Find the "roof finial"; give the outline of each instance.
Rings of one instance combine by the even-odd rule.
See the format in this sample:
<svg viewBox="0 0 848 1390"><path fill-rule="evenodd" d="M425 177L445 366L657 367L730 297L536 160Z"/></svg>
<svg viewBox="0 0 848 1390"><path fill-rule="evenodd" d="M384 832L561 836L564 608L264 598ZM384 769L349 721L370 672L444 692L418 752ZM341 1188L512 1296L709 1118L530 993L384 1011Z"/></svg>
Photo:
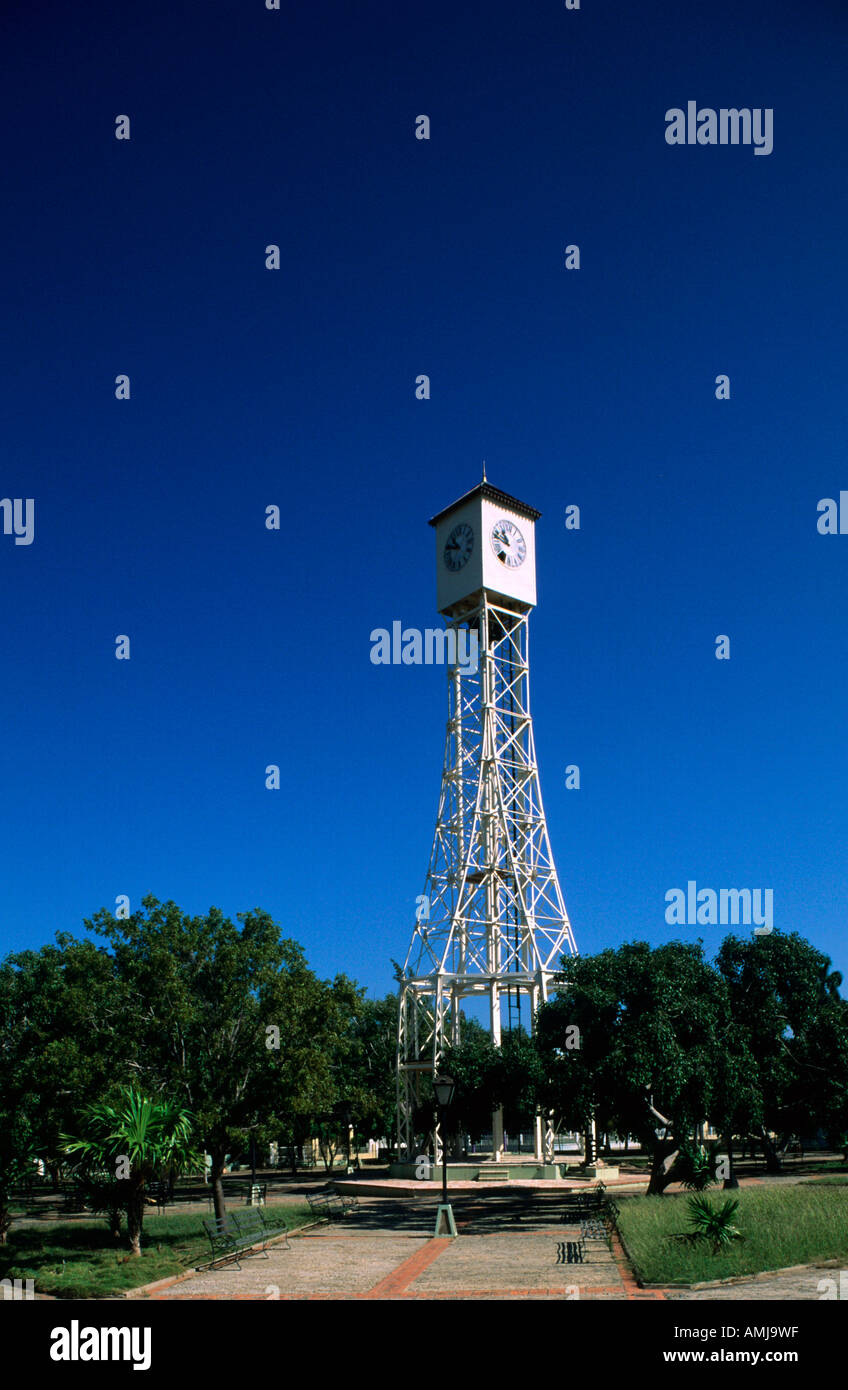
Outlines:
<svg viewBox="0 0 848 1390"><path fill-rule="evenodd" d="M486 462L483 458L482 465L482 481L484 484L487 480L486 475Z"/></svg>

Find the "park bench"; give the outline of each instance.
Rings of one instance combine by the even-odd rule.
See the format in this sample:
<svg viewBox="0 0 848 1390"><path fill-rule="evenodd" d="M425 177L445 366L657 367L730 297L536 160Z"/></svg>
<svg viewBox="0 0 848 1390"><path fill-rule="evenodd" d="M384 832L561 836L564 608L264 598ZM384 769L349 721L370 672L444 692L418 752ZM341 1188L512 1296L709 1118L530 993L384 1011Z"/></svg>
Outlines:
<svg viewBox="0 0 848 1390"><path fill-rule="evenodd" d="M306 1194L308 1204L313 1214L331 1222L334 1217L344 1217L350 1212L356 1210L359 1204L357 1198L339 1193L333 1186L320 1192Z"/></svg>
<svg viewBox="0 0 848 1390"><path fill-rule="evenodd" d="M341 1203L343 1213L347 1214L348 1212L357 1210L359 1206L359 1199L354 1196L340 1193L334 1184L331 1184L328 1189L329 1194L334 1197L337 1202Z"/></svg>
<svg viewBox="0 0 848 1390"><path fill-rule="evenodd" d="M291 1249L288 1232L285 1226L279 1227L271 1223L262 1208L253 1207L237 1211L228 1211L224 1219L202 1219L212 1247L213 1258L211 1266L226 1258L236 1257L240 1254L263 1253L267 1256L266 1246L269 1238L283 1236L286 1249ZM260 1246L262 1250L256 1251L255 1246Z"/></svg>
<svg viewBox="0 0 848 1390"><path fill-rule="evenodd" d="M286 1226L279 1227L269 1221L264 1208L258 1207L250 1207L238 1211L229 1212L229 1217L241 1234L254 1236L257 1244L261 1242L264 1246L269 1237L284 1236L286 1249L291 1248Z"/></svg>
<svg viewBox="0 0 848 1390"><path fill-rule="evenodd" d="M581 1195L575 1197L569 1196L559 1202L561 1221L566 1222L578 1220L582 1217L599 1216L603 1210L603 1204L589 1197Z"/></svg>
<svg viewBox="0 0 848 1390"><path fill-rule="evenodd" d="M321 1219L331 1220L335 1210L342 1214L340 1204L336 1202L331 1194L325 1193L307 1193L306 1197L311 1213Z"/></svg>
<svg viewBox="0 0 848 1390"><path fill-rule="evenodd" d="M614 1223L606 1219L593 1216L580 1218L580 1238L585 1249L586 1242L595 1240L604 1242L609 1250L612 1250L612 1231Z"/></svg>
<svg viewBox="0 0 848 1390"><path fill-rule="evenodd" d="M290 1248L288 1226L275 1226L268 1216L268 1207L247 1207L245 1211L231 1212L232 1218L242 1230L258 1221L262 1231L269 1236L285 1236L286 1251Z"/></svg>
<svg viewBox="0 0 848 1390"><path fill-rule="evenodd" d="M606 1228L605 1234L615 1225L620 1209L613 1199L606 1196L606 1189L601 1182L597 1187L586 1191L566 1194L560 1201L560 1219L562 1223L569 1224L591 1225L594 1237L595 1231L600 1238L602 1226Z"/></svg>
<svg viewBox="0 0 848 1390"><path fill-rule="evenodd" d="M269 1237L278 1237L284 1234L285 1240L285 1247L290 1250L291 1247L288 1232L288 1227L285 1225L281 1226L272 1224L268 1219L265 1208L256 1208L251 1210L255 1210Z"/></svg>
<svg viewBox="0 0 848 1390"><path fill-rule="evenodd" d="M234 1259L240 1270L239 1256L256 1252L251 1247L261 1244L261 1252L268 1258L266 1246L266 1233L263 1222L258 1228L251 1223L242 1224L235 1213L228 1213L225 1218L203 1218L203 1225L209 1238L213 1256L210 1267L229 1259Z"/></svg>

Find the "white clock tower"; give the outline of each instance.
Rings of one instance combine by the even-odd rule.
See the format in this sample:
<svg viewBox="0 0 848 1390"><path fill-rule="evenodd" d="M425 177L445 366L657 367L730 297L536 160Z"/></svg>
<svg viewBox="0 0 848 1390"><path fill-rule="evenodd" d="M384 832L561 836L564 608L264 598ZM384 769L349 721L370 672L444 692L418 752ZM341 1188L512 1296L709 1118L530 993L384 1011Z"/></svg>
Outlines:
<svg viewBox="0 0 848 1390"><path fill-rule="evenodd" d="M529 704L528 615L536 603L535 524L541 513L492 486L485 480L430 520L436 535L437 603L448 627L467 627L478 634L479 658L476 671L448 668L449 712L441 792L432 854L400 986L398 1049L399 1159L414 1159L414 1119L421 1076L437 1072L445 1046L460 1041L460 1000L476 996L487 1000L491 1038L499 1045L504 1028L521 1022L521 1001L527 1000L527 1024L547 994L563 954L577 952L551 853L541 797ZM553 1160L553 1135L549 1127L543 1144L541 1118L536 1119L535 1158ZM494 1158L503 1158L502 1115L493 1115ZM437 1131L435 1162L440 1162L442 1137Z"/></svg>

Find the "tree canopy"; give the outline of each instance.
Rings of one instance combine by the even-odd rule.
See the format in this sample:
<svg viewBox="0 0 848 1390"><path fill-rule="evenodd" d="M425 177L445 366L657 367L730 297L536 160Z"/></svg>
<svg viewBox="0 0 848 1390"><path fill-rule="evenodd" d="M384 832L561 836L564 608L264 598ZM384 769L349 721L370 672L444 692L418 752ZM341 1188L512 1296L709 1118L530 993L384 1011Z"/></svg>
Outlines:
<svg viewBox="0 0 848 1390"><path fill-rule="evenodd" d="M727 992L715 969L704 959L702 944L673 942L655 949L638 941L593 956L565 958L559 995L539 1009L536 1040L546 1062L547 1102L561 1124L585 1130L593 1113L604 1130L636 1135L653 1158L650 1191L660 1191L669 1180L670 1159L694 1128L708 1116L717 1098L717 1057L728 1032ZM569 1030L576 1027L579 1047L569 1046Z"/></svg>
<svg viewBox="0 0 848 1390"><path fill-rule="evenodd" d="M323 981L309 968L301 945L285 936L267 913L256 908L232 922L218 909L194 916L150 896L126 919L102 909L84 924L107 944L60 935L55 945L10 956L0 967L0 1044L3 1066L0 1094L0 1239L4 1221L4 1191L31 1168L35 1150L55 1171L63 1158L62 1133L78 1133L82 1116L91 1106L115 1104L127 1085L191 1112L196 1145L210 1153L217 1214L223 1215L222 1174L226 1156L283 1139L295 1146L313 1132L336 1145L350 1122L369 1135L390 1127L394 1103L394 1040L396 1036L396 1001L366 1001L364 989L343 975Z"/></svg>

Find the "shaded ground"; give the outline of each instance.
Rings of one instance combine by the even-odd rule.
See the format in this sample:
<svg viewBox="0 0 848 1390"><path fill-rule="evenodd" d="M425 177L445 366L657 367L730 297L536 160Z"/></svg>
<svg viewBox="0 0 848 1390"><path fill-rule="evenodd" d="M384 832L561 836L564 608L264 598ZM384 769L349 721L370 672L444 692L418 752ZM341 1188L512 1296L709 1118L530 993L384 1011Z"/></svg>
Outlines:
<svg viewBox="0 0 848 1390"><path fill-rule="evenodd" d="M524 1191L512 1197L458 1198L452 1202L460 1239L434 1238L436 1203L431 1201L403 1202L380 1198L362 1202L356 1213L339 1222L293 1237L289 1249L279 1245L243 1261L241 1271L231 1265L199 1273L152 1296L163 1299L219 1298L284 1299L337 1298L392 1299L504 1299L657 1298L657 1293L637 1290L619 1249L612 1252L604 1239L589 1239L584 1263L567 1264L567 1244L579 1240L579 1225L561 1221L556 1193L538 1198Z"/></svg>

